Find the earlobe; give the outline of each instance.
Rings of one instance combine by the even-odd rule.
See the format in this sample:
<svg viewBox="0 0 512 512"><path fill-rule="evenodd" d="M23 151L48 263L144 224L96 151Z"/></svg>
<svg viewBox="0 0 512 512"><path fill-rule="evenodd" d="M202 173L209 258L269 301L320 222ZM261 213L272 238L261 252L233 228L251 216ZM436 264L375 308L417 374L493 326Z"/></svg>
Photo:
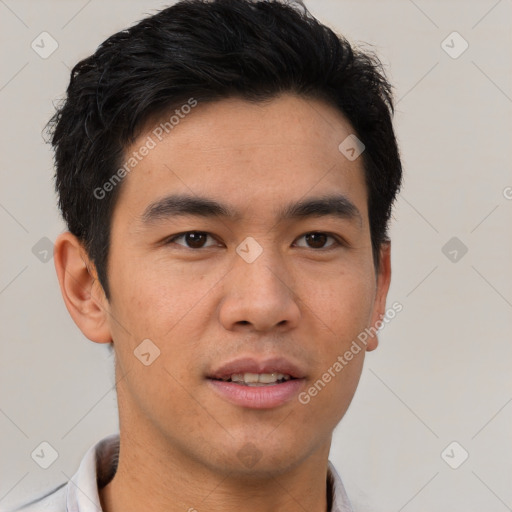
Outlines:
<svg viewBox="0 0 512 512"><path fill-rule="evenodd" d="M376 277L376 292L372 314L370 328L372 335L369 336L366 348L368 352L376 349L378 345L378 336L375 331L382 325L382 320L386 313L386 301L391 279L391 241L386 241L381 244L380 253L380 260L379 271Z"/></svg>
<svg viewBox="0 0 512 512"><path fill-rule="evenodd" d="M108 319L109 305L98 279L94 265L90 260L81 242L71 232L63 232L56 240L54 250L54 261L61 291L67 309L76 324L85 336L92 341L99 343L108 343L112 341Z"/></svg>

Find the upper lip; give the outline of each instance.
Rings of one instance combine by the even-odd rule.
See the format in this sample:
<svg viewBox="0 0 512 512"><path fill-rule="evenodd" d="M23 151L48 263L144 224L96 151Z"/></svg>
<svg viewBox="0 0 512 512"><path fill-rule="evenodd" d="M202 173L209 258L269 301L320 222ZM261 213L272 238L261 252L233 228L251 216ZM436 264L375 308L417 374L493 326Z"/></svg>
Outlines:
<svg viewBox="0 0 512 512"><path fill-rule="evenodd" d="M294 378L305 378L305 373L298 365L287 359L282 357L278 357L267 359L260 359L253 357L245 357L226 362L208 374L208 378L219 379L229 377L235 374L252 373L258 374L265 373L276 373L287 374Z"/></svg>

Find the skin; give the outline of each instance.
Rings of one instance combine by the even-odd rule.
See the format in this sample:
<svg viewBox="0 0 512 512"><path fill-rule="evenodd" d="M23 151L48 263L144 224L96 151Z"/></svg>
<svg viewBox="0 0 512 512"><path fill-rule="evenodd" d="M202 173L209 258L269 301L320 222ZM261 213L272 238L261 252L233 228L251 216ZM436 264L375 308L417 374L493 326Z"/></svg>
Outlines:
<svg viewBox="0 0 512 512"><path fill-rule="evenodd" d="M284 94L268 102L255 104L235 98L199 105L125 177L112 220L108 271L111 299L107 301L96 276L96 270L78 240L69 231L60 235L55 246L55 264L66 307L85 336L97 343L114 342L121 443L118 471L110 484L100 491L104 512L155 511L291 511L326 512L326 474L332 432L349 407L362 371L365 350L361 350L306 406L295 399L273 409L250 409L230 404L212 391L205 376L214 368L238 356L286 356L306 370L304 389L309 388L350 346L356 336L382 318L391 276L389 243L382 244L380 269L376 275L372 255L362 157L350 162L337 147L353 130L343 115L325 102ZM177 192L212 198L240 212L238 218L169 217L145 226L140 216L153 201ZM344 194L357 208L362 216L352 220L329 215L277 221L276 210L290 202L335 193ZM160 356L147 367L134 356L134 349L147 337L160 349ZM264 251L250 264L235 252L238 245L251 235ZM164 245L164 239L189 231L207 232L200 248L190 248L185 237ZM238 455L250 442L260 459L251 467ZM336 238L310 242L305 234L319 231L344 240L347 245L336 245ZM151 130L143 132L126 154L141 146ZM378 338L369 338L366 351L377 348Z"/></svg>

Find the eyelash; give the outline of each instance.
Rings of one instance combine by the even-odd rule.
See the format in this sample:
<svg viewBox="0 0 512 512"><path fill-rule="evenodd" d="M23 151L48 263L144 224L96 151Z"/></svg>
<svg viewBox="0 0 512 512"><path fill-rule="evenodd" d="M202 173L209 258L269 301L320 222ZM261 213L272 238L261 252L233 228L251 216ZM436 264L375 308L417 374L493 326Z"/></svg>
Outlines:
<svg viewBox="0 0 512 512"><path fill-rule="evenodd" d="M305 247L311 249L315 251L326 251L334 249L340 247L348 247L348 244L344 242L341 238L333 234L327 232L317 231L313 231L302 234L299 239L304 237L307 235L316 234L325 235L329 238L333 239L334 243L330 245L325 248L317 248ZM184 237L189 234L196 234L207 235L214 238L210 233L201 231L187 231L172 236L168 238L164 241L164 245L169 245L173 243L178 239ZM208 249L210 247L205 247L195 248L189 247L183 244L176 244L182 246L186 249L197 251Z"/></svg>

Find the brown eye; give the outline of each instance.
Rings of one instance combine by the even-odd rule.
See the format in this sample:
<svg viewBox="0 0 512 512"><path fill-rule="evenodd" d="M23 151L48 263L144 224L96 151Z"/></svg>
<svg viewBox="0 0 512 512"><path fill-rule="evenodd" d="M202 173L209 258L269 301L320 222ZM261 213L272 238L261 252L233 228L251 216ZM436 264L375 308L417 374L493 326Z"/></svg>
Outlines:
<svg viewBox="0 0 512 512"><path fill-rule="evenodd" d="M320 248L324 246L328 237L325 234L321 233L314 233L306 235L306 238L307 242L315 248Z"/></svg>
<svg viewBox="0 0 512 512"><path fill-rule="evenodd" d="M320 232L313 232L303 235L299 238L304 238L307 244L306 247L315 249L319 249L330 248L340 244L334 237L326 233ZM327 245L326 244L328 240L332 238L333 242ZM304 247L304 244L299 246Z"/></svg>
<svg viewBox="0 0 512 512"><path fill-rule="evenodd" d="M193 248L199 248L203 246L205 242L207 235L204 233L193 232L185 235L185 240L188 245Z"/></svg>
<svg viewBox="0 0 512 512"><path fill-rule="evenodd" d="M183 233L175 236L167 240L166 244L172 243L176 243L179 245L183 245L187 248L194 249L200 249L206 247L211 247L207 245L205 247L205 242L210 235L207 232L191 231L189 232ZM176 242L181 239L184 239L184 243Z"/></svg>

